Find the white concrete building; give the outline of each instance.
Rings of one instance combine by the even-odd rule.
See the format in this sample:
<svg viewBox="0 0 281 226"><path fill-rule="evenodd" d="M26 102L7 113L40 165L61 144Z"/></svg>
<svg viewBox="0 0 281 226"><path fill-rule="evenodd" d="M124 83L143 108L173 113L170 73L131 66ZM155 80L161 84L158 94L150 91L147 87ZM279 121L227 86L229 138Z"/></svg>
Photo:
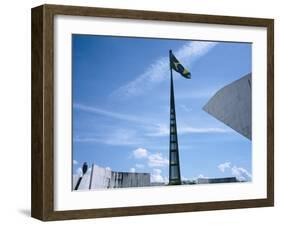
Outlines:
<svg viewBox="0 0 281 226"><path fill-rule="evenodd" d="M150 173L117 172L113 171L109 168L104 168L93 164L82 177L82 178L77 190L87 190L96 189L115 188L138 187L150 186ZM73 177L73 189L75 188L79 180L79 176L75 175Z"/></svg>
<svg viewBox="0 0 281 226"><path fill-rule="evenodd" d="M227 125L242 135L251 140L252 134L252 104L251 83L252 85L251 72L245 76L220 89L216 93L208 102L203 108L206 112Z"/></svg>

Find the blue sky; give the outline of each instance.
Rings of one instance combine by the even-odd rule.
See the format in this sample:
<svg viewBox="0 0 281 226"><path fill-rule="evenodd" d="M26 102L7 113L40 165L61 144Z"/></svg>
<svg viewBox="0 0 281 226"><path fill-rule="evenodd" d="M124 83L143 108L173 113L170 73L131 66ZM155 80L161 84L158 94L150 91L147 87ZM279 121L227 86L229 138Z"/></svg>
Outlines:
<svg viewBox="0 0 281 226"><path fill-rule="evenodd" d="M191 71L192 79L186 79L174 71L174 83L181 171L182 179L189 179L201 177L220 177L235 176L242 179L251 180L251 141L244 137L203 111L202 108L217 90L250 72L251 72L251 43L236 43L137 38L82 35L72 35L73 103L73 172L78 173L83 162L93 163L103 167L109 167L115 171L151 172L151 180L157 182L166 182L168 178L169 136L169 101L170 89L168 53L170 48L183 65Z"/></svg>

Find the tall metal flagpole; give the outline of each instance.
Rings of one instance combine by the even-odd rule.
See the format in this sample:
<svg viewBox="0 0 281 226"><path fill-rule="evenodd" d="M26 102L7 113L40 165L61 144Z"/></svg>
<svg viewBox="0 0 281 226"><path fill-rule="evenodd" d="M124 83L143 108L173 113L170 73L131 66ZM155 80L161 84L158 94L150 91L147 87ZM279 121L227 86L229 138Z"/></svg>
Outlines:
<svg viewBox="0 0 281 226"><path fill-rule="evenodd" d="M180 167L179 156L178 142L177 133L176 117L175 104L174 95L173 78L173 74L172 70L171 61L172 50L169 51L170 65L171 84L170 91L170 137L169 158L169 185L180 185L181 183Z"/></svg>

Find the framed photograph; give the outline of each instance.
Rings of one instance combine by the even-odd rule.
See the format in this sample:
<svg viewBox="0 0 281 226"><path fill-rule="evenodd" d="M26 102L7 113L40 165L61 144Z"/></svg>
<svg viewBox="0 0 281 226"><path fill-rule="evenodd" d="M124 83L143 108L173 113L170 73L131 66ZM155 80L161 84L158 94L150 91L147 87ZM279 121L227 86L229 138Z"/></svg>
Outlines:
<svg viewBox="0 0 281 226"><path fill-rule="evenodd" d="M52 5L43 5L32 9L32 216L43 221L151 214L273 206L274 202L274 20L269 19L159 12Z"/></svg>

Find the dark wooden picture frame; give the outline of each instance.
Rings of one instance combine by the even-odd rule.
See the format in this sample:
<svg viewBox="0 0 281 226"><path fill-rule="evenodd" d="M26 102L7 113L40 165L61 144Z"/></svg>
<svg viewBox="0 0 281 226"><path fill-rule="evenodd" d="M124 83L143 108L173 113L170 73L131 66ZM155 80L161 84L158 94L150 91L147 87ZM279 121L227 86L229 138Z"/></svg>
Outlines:
<svg viewBox="0 0 281 226"><path fill-rule="evenodd" d="M108 217L150 214L157 214L181 212L211 210L258 207L274 206L274 19L269 19L203 15L131 10L98 8L52 5L43 5L32 9L32 123L32 188L31 213L32 217L45 221L57 220ZM232 201L225 201L193 203L185 203L162 205L111 208L91 209L81 209L65 211L54 211L54 140L53 136L54 132L54 74L54 15L87 16L117 18L163 21L188 22L212 24L225 25L233 25L263 27L267 29L267 198L263 199L255 199Z"/></svg>

